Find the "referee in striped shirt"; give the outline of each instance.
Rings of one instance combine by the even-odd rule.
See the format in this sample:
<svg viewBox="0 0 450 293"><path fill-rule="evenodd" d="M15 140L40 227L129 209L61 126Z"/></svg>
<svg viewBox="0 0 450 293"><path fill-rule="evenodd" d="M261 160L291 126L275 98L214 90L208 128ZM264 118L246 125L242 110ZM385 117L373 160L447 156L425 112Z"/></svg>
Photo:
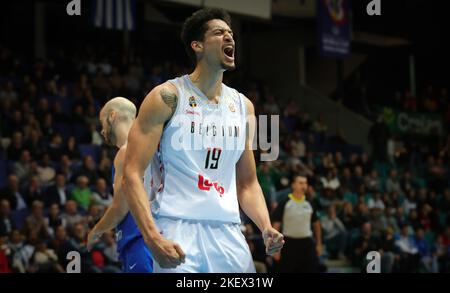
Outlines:
<svg viewBox="0 0 450 293"><path fill-rule="evenodd" d="M308 188L308 182L306 176L298 175L293 177L291 184L292 191L285 200L280 203L274 212L273 217L273 227L278 230L282 229L282 233L285 237L285 244L283 250L281 251L280 272L287 273L312 273L319 272L319 259L321 248L321 230L320 223L315 211L310 203L305 199L305 193Z"/></svg>

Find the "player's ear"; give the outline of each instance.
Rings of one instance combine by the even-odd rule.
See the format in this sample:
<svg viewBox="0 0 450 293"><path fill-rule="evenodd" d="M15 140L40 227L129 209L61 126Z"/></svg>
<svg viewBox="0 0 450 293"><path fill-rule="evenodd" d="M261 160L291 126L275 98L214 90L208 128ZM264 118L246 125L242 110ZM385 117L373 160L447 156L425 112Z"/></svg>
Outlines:
<svg viewBox="0 0 450 293"><path fill-rule="evenodd" d="M196 54L204 52L203 51L203 43L199 41L192 41L191 43L191 47L194 51Z"/></svg>
<svg viewBox="0 0 450 293"><path fill-rule="evenodd" d="M117 113L115 110L112 110L109 115L109 117L108 117L111 122L112 122L116 119Z"/></svg>

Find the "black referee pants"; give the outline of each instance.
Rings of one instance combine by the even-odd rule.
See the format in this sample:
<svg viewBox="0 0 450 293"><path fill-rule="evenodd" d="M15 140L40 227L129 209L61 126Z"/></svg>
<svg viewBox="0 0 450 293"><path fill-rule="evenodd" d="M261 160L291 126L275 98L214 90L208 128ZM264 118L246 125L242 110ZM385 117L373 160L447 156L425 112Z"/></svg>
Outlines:
<svg viewBox="0 0 450 293"><path fill-rule="evenodd" d="M319 273L319 262L316 251L315 246L314 240L310 237L301 239L285 237L285 243L283 248L281 251L281 258L279 266L279 272L284 273Z"/></svg>

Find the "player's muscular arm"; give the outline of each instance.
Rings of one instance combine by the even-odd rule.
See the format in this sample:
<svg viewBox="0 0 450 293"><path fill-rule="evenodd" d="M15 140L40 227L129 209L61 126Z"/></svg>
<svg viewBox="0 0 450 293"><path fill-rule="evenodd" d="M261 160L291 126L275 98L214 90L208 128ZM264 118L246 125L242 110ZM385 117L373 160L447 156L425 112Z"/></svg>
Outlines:
<svg viewBox="0 0 450 293"><path fill-rule="evenodd" d="M266 253L271 254L278 252L281 248L284 242L282 234L275 230L271 225L268 211L262 190L256 176L256 167L252 147L255 125L254 119L248 119L246 143L245 149L238 162L236 167L237 189L238 200L242 209L258 227L262 231L266 246ZM246 100L247 112L249 117L254 117L254 108L252 103L247 98Z"/></svg>
<svg viewBox="0 0 450 293"><path fill-rule="evenodd" d="M112 203L108 208L103 216L100 220L94 227L88 235L88 248L90 248L99 237L105 232L115 228L124 218L129 210L128 205L123 194L122 189L122 185L123 163L125 157L126 149L126 144L123 147L119 149L114 160L115 175L114 176L114 195Z"/></svg>
<svg viewBox="0 0 450 293"><path fill-rule="evenodd" d="M145 241L149 247L159 265L165 268L173 268L180 264L184 259L184 254L180 247L176 244L163 238L160 234L151 214L150 205L142 180L145 170L149 164L151 159L155 153L160 140L165 122L169 120L175 110L177 102L177 90L171 83L166 83L153 89L143 102L140 108L138 116L130 130L128 137L127 149L125 157L123 177L123 188L129 208L134 218Z"/></svg>

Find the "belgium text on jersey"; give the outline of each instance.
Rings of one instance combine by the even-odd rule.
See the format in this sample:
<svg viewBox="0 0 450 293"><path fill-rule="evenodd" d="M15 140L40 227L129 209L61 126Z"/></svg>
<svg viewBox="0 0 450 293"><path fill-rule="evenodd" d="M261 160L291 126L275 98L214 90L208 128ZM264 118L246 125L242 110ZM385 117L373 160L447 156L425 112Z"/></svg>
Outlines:
<svg viewBox="0 0 450 293"><path fill-rule="evenodd" d="M246 149L246 143L247 137L253 137L252 142L248 147L252 150L260 149L264 152L261 157L261 161L273 161L277 159L279 154L279 115L270 115L270 130L268 124L269 119L267 115L259 115L258 120L253 116L247 116L244 121L233 117L209 115L205 117L201 115L178 115L172 119L168 127L174 129L169 139L172 148L177 151L184 150L200 150L216 148L226 151L242 150Z"/></svg>

